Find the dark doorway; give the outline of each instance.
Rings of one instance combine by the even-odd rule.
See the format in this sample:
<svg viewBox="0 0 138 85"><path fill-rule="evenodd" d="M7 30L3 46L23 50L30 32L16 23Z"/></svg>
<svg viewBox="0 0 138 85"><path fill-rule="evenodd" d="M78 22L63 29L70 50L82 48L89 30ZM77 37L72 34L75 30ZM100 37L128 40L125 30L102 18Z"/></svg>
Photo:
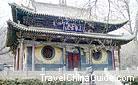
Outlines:
<svg viewBox="0 0 138 85"><path fill-rule="evenodd" d="M74 68L78 68L79 70L80 66L80 54L79 53L75 53L69 52L67 58L68 56L68 70L73 70Z"/></svg>

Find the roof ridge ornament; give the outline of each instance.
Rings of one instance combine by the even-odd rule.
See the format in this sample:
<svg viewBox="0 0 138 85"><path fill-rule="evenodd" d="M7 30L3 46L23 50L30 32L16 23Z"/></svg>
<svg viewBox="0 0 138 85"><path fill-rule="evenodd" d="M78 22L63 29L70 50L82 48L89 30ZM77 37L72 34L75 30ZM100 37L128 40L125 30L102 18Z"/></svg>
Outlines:
<svg viewBox="0 0 138 85"><path fill-rule="evenodd" d="M33 1L34 0L25 0L26 2L25 3L21 3L21 6L31 10L34 10ZM27 2L28 1L30 2Z"/></svg>
<svg viewBox="0 0 138 85"><path fill-rule="evenodd" d="M68 5L67 4L66 0L59 0L59 5L64 6Z"/></svg>

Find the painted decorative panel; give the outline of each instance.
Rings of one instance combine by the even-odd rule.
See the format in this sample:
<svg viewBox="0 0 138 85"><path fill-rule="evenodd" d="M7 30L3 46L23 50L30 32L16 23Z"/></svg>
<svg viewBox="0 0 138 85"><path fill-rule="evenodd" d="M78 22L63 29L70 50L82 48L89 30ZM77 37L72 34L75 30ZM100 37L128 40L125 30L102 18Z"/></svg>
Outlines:
<svg viewBox="0 0 138 85"><path fill-rule="evenodd" d="M66 31L82 32L83 32L85 27L85 22L83 21L78 20L74 20L67 18L61 18L54 16L42 16L44 17L40 16L35 17L31 16L24 16L23 19L23 24L27 25L28 26L44 27L51 28L60 29Z"/></svg>

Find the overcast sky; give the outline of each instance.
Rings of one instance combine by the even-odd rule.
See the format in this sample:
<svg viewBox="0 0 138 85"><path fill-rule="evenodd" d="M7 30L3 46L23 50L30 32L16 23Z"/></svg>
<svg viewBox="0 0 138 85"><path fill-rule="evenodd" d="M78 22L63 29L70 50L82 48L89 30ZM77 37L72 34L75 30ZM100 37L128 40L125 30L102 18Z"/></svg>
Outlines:
<svg viewBox="0 0 138 85"><path fill-rule="evenodd" d="M0 0L0 17L4 17L0 19L0 23L2 24L9 19L11 19L11 11L9 6L8 3L15 2L19 4L23 2L24 2L24 3L28 1L29 0ZM98 19L101 21L103 20L103 16L107 16L108 12L108 0L98 0L97 7L98 5L98 9L97 9L99 13L98 15ZM132 24L133 29L135 25L135 17L138 7L138 3L134 0L130 0L130 5L129 3L131 16ZM87 8L88 5L88 1L90 0L67 0L67 5L77 7L83 7ZM59 2L59 0L36 0L34 1L49 3L58 4ZM123 29L118 30L112 33L116 33L120 34L118 33L124 33L124 31L127 35L127 30L129 29L125 28L127 29L121 28ZM120 16L119 12L116 12L112 15L121 17L121 14ZM120 20L127 20L127 18L118 18L118 22L120 22ZM93 2L93 0L90 1ZM110 0L113 1L115 0ZM123 0L119 0L121 1ZM112 10L114 10L113 8ZM116 14L118 13L118 15Z"/></svg>

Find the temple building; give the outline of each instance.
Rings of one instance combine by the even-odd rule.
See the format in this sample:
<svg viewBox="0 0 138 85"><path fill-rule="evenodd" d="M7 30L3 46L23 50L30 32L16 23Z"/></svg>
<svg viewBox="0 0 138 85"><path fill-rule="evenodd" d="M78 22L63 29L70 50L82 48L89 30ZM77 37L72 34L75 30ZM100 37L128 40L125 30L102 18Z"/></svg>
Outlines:
<svg viewBox="0 0 138 85"><path fill-rule="evenodd" d="M78 70L86 70L88 66L89 67L92 66L96 68L96 70L102 70L105 68L109 68L107 69L114 70L117 66L119 69L120 65L120 46L129 42L134 39L134 35L127 36L123 35L117 35L107 34L110 32L118 29L124 26L128 21L116 24L107 23L101 22L97 22L87 18L86 15L88 15L88 11L86 9L80 8L70 7L72 6L60 5L52 4L48 3L32 2L32 4L33 8L29 8L22 5L21 6L17 4L13 3L8 4L11 6L12 16L13 20L8 20L7 22L8 26L7 37L7 47L10 47L11 50L15 56L14 57L14 69L15 71L22 70L35 71L39 71L43 68L45 68L45 70L52 70L56 71L60 68L64 68L66 70L71 71L75 68L78 68Z"/></svg>

